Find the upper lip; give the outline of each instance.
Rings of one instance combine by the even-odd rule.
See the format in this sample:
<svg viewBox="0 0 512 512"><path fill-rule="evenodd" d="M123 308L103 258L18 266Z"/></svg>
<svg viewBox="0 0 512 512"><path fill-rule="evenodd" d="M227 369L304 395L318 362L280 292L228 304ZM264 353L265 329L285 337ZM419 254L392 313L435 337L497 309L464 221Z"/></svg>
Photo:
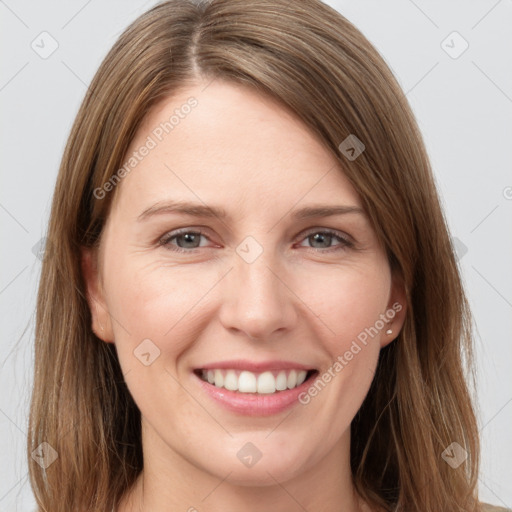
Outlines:
<svg viewBox="0 0 512 512"><path fill-rule="evenodd" d="M276 360L270 361L262 361L258 362L246 360L230 360L228 361L220 361L207 364L201 366L196 369L202 369L206 370L211 369L228 369L247 370L256 373L267 371L288 369L311 370L315 369L310 365L306 365L291 361Z"/></svg>

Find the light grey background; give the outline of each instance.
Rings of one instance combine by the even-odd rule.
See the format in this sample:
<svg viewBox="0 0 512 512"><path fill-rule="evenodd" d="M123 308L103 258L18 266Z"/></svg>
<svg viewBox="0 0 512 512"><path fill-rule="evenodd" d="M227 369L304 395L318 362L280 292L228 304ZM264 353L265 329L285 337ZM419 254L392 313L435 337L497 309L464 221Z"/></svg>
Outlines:
<svg viewBox="0 0 512 512"><path fill-rule="evenodd" d="M512 0L451 1L399 0L387 1L329 1L371 40L396 74L415 112L429 152L453 236L459 240L460 264L477 324L478 400L483 462L480 483L482 500L512 508L512 381L510 377L512 362L512 59ZM105 54L128 23L155 3L142 1L56 0L52 1L0 0L0 34L2 53L0 81L2 172L0 195L0 219L2 251L0 282L1 339L0 352L0 511L30 511L35 507L28 480L25 450L28 406L32 381L34 308L40 262L32 250L45 233L56 174L70 127L88 85ZM59 46L47 59L39 55L54 44ZM470 47L460 55L466 40Z"/></svg>

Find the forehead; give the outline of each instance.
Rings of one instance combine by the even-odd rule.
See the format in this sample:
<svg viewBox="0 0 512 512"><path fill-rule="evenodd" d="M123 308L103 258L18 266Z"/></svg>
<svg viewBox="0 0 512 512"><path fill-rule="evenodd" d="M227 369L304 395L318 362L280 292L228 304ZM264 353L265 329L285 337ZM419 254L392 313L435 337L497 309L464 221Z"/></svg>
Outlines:
<svg viewBox="0 0 512 512"><path fill-rule="evenodd" d="M246 87L218 80L208 83L204 82L181 89L155 106L144 119L125 157L125 162L135 164L122 180L116 195L117 207L140 212L155 203L170 199L223 205L228 212L234 209L241 213L289 210L294 204L325 201L338 204L361 205L358 195L342 172L339 162L296 116L271 98Z"/></svg>

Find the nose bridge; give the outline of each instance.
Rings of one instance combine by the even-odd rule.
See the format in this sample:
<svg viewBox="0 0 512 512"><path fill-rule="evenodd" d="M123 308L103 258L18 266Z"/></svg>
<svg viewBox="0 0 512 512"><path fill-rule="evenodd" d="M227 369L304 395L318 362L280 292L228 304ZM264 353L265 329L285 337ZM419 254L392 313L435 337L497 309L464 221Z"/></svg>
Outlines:
<svg viewBox="0 0 512 512"><path fill-rule="evenodd" d="M264 338L269 336L278 329L290 327L295 317L293 306L292 295L284 283L284 276L279 275L282 267L276 259L276 252L269 248L264 248L254 237L248 237L239 244L234 255L233 270L230 274L228 282L229 289L223 307L222 319L226 328L235 328L246 333L250 338Z"/></svg>
<svg viewBox="0 0 512 512"><path fill-rule="evenodd" d="M244 289L246 293L246 297L240 297L247 302L254 302L259 303L264 299L268 305L278 297L275 296L281 293L279 284L279 279L275 276L276 271L271 269L276 267L275 260L270 250L265 251L253 261L249 262L242 257L238 256L235 266L235 272L240 285L239 293L243 293Z"/></svg>

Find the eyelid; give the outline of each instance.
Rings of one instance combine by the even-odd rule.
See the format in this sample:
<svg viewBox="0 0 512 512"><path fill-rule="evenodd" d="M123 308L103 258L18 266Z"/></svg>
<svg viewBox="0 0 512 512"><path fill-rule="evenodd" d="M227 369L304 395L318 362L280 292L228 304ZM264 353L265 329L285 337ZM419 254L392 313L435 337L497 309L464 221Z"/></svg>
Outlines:
<svg viewBox="0 0 512 512"><path fill-rule="evenodd" d="M319 227L310 228L305 231L301 232L298 236L296 240L301 240L313 234L318 233L327 233L332 235L338 237L348 244L355 244L355 240L350 235L345 232L333 228Z"/></svg>
<svg viewBox="0 0 512 512"><path fill-rule="evenodd" d="M190 233L198 234L211 241L207 234L206 234L208 230L203 227L196 227L192 226L190 227L180 228L167 232L158 239L157 244L165 247L169 241L183 234ZM187 249L189 250L176 247L176 252L188 252L190 253L200 248Z"/></svg>

